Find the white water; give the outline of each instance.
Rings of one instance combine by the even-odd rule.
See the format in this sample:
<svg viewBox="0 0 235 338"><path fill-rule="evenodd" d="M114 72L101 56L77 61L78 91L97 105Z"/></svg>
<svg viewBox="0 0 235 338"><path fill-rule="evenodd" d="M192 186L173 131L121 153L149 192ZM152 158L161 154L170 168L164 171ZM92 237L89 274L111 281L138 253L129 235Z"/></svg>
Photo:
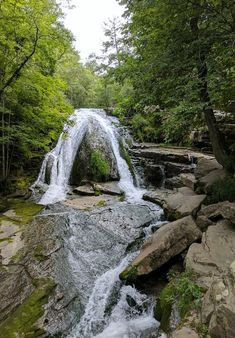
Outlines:
<svg viewBox="0 0 235 338"><path fill-rule="evenodd" d="M140 229L127 225L133 223L127 221L128 216L123 212L123 221L117 227L115 219L108 219L112 214L106 216L103 211L103 221L93 212L83 221L84 213L80 218L80 213L70 214L69 219L70 230L72 234L67 244L69 249L68 263L73 273L73 278L79 289L79 295L81 303L84 307L84 313L78 324L73 328L67 338L144 338L149 337L151 333L157 330L159 324L153 317L154 299L137 291L134 287L123 285L119 278L119 274L134 258L138 253L129 254L125 257L125 251L128 244L138 237ZM39 187L45 191L40 201L41 204L51 204L65 199L69 188L69 180L75 157L85 134L91 124L98 124L102 131L101 137L106 137L110 143L116 160L120 177L119 186L125 193L127 201L138 205L138 212L142 213L141 208L147 208L152 216L153 223L146 229L146 237L151 235L151 227L161 225L160 218L161 211L159 207L149 202L143 202L142 197L144 191L135 187L127 164L121 156L119 151L118 132L117 128L102 110L81 109L76 111L71 118L73 125L66 125L55 148L47 154L43 162L38 178L33 187ZM50 167L50 185L46 184L46 176ZM136 221L141 216L136 212Z"/></svg>
<svg viewBox="0 0 235 338"><path fill-rule="evenodd" d="M67 338L89 338L93 337L100 338L136 338L147 337L148 335L159 327L159 323L153 318L153 311L154 303L152 299L141 293L131 286L120 286L119 273L134 259L137 253L127 255L116 268L108 270L96 280L92 293L86 306L85 312L79 323ZM117 303L112 309L110 304L113 297L117 297ZM128 304L128 296L129 297L134 304ZM111 308L111 313L108 313L109 306ZM100 330L102 332L96 335L95 332L99 332ZM115 295L115 288L118 294L119 295Z"/></svg>
<svg viewBox="0 0 235 338"><path fill-rule="evenodd" d="M66 199L66 194L68 191L68 184L74 160L83 138L91 122L98 123L111 145L117 164L120 177L119 186L124 192L128 200L132 201L136 201L140 200L144 192L134 186L133 179L126 162L121 156L119 150L119 145L117 137L117 128L105 114L104 110L90 109L80 109L75 111L75 112L70 119L71 125L66 125L62 134L61 134L56 147L45 156L38 178L32 188L39 187L45 191L39 203L45 205L54 203ZM50 182L49 187L46 183L46 173L49 167L50 169Z"/></svg>

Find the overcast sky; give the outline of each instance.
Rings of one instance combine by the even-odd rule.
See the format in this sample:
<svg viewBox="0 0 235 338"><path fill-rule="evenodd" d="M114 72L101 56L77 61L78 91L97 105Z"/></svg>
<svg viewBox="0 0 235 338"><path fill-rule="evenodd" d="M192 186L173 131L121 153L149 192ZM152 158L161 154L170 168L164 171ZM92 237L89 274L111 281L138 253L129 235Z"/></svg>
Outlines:
<svg viewBox="0 0 235 338"><path fill-rule="evenodd" d="M120 17L123 11L123 7L118 5L117 0L71 0L71 4L75 5L75 8L66 11L65 25L72 31L76 39L75 46L80 53L83 62L92 52L99 54L104 38L103 27L103 23L109 18Z"/></svg>

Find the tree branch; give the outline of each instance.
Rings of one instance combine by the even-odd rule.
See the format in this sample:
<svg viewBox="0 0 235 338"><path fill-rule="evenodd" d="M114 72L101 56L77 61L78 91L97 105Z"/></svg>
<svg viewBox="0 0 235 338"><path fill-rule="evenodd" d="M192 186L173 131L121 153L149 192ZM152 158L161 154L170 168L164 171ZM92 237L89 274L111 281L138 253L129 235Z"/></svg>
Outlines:
<svg viewBox="0 0 235 338"><path fill-rule="evenodd" d="M9 87L19 76L22 70L28 62L32 57L36 51L37 45L39 38L39 30L37 26L36 25L36 30L35 39L32 50L24 59L19 65L10 77L0 89L0 97L1 97L7 87Z"/></svg>

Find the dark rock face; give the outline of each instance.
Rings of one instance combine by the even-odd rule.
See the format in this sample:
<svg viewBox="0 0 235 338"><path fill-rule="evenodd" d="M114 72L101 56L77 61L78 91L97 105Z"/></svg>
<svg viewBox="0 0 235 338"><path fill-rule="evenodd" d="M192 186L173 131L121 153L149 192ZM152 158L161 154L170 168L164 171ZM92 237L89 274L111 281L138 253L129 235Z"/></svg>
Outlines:
<svg viewBox="0 0 235 338"><path fill-rule="evenodd" d="M149 183L155 184L153 185L157 186L161 186L161 185L163 181L165 176L164 171L164 167L161 167L163 166L152 164L154 165L147 164L144 171L146 179Z"/></svg>
<svg viewBox="0 0 235 338"><path fill-rule="evenodd" d="M92 123L85 135L83 140L78 150L73 166L71 173L70 180L70 185L80 185L82 180L94 180L91 165L91 156L94 151L99 151L102 155L109 168L109 172L107 176L107 180L118 180L119 176L116 159L113 152L111 145L106 136L102 130L99 126Z"/></svg>

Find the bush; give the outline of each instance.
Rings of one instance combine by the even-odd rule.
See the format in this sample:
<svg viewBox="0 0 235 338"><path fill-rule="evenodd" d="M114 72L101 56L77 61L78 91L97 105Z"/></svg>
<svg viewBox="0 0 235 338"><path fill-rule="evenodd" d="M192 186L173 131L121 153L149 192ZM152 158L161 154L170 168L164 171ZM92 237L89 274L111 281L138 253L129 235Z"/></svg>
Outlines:
<svg viewBox="0 0 235 338"><path fill-rule="evenodd" d="M108 163L100 151L97 150L92 152L91 157L90 164L92 176L93 180L98 181L106 181L108 178L110 171L110 167Z"/></svg>
<svg viewBox="0 0 235 338"><path fill-rule="evenodd" d="M235 201L235 178L231 177L226 177L223 179L221 179L215 182L211 187L208 193L209 194L208 198L208 202L211 203L215 203L224 201L228 201L232 202Z"/></svg>

